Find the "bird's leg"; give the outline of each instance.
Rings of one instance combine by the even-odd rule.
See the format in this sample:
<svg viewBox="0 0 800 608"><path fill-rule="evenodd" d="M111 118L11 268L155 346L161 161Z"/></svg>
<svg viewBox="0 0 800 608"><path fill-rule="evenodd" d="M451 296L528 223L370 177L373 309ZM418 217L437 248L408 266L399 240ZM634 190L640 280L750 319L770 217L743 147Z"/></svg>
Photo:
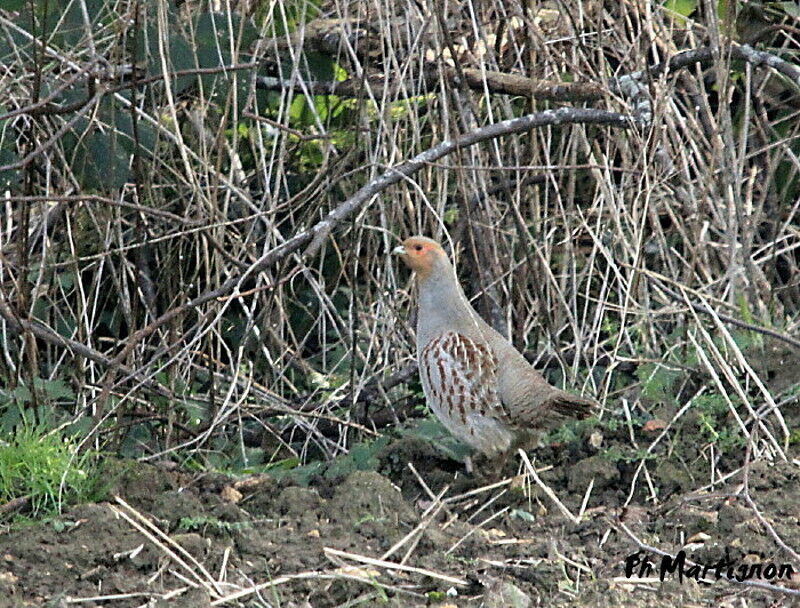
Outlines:
<svg viewBox="0 0 800 608"><path fill-rule="evenodd" d="M467 473L471 475L474 473L474 469L471 456L469 456L469 455L465 457L465 465Z"/></svg>
<svg viewBox="0 0 800 608"><path fill-rule="evenodd" d="M477 466L472 464L471 458L468 462L467 470L478 482L490 484L502 479L503 471L504 467L508 460L509 456L508 452L502 452L489 456L481 454L476 456L478 460Z"/></svg>
<svg viewBox="0 0 800 608"><path fill-rule="evenodd" d="M486 466L487 474L487 478L493 480L501 480L503 477L503 470L508 458L508 452L500 452L487 460Z"/></svg>

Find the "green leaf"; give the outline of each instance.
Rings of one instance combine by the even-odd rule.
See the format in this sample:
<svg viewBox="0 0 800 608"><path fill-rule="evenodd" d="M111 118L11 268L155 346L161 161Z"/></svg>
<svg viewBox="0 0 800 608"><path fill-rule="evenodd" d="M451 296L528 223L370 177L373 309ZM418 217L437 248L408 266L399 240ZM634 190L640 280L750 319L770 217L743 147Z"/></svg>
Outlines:
<svg viewBox="0 0 800 608"><path fill-rule="evenodd" d="M70 291L75 283L75 274L70 271L66 271L57 273L57 279L62 289L66 291Z"/></svg>
<svg viewBox="0 0 800 608"><path fill-rule="evenodd" d="M19 160L15 150L12 149L4 140L0 145L0 166L11 165L16 164ZM20 175L20 171L9 170L4 171L0 171L0 188L4 189L13 187L17 182Z"/></svg>
<svg viewBox="0 0 800 608"><path fill-rule="evenodd" d="M534 522L535 518L532 514L527 511L520 509L512 509L509 513L509 517L520 519L527 522Z"/></svg>
<svg viewBox="0 0 800 608"><path fill-rule="evenodd" d="M11 392L16 402L22 404L29 403L32 399L32 392L27 386L20 384Z"/></svg>
<svg viewBox="0 0 800 608"><path fill-rule="evenodd" d="M94 429L95 423L91 416L82 416L75 420L75 422L69 425L65 431L70 435L77 436L83 438L87 437L92 430Z"/></svg>
<svg viewBox="0 0 800 608"><path fill-rule="evenodd" d="M237 14L231 17L223 13L210 12L201 15L195 22L191 44L194 50L197 66L201 68L219 68L219 73L201 75L205 95L221 102L226 99L231 85L235 82L238 90L237 100L240 111L246 100L249 80L243 74L226 72L220 68L228 65L250 61L249 49L259 34L248 20L243 21Z"/></svg>
<svg viewBox="0 0 800 608"><path fill-rule="evenodd" d="M56 379L52 380L42 380L41 383L46 397L51 400L61 400L74 401L75 395L71 387L62 379Z"/></svg>
<svg viewBox="0 0 800 608"><path fill-rule="evenodd" d="M167 52L167 67L170 73L178 71L189 70L195 68L194 58L191 46L182 35L174 33L169 36ZM158 31L155 27L150 27L147 32L147 38L149 42L148 57L148 72L153 75L163 74L163 70L159 48ZM185 75L172 78L171 84L174 93L179 94L192 85L196 80L196 76Z"/></svg>
<svg viewBox="0 0 800 608"><path fill-rule="evenodd" d="M0 166L15 164L19 161L16 151L16 133L9 120L0 121ZM0 188L8 188L18 181L20 173L17 171L10 170L0 172ZM0 104L0 114L7 113L7 108ZM5 62L0 58L0 64ZM0 50L3 50L1 46Z"/></svg>
<svg viewBox="0 0 800 608"><path fill-rule="evenodd" d="M351 448L348 454L338 457L332 462L325 473L325 477L330 479L342 476L346 476L355 471L373 471L377 469L379 465L377 454L388 444L389 436L383 436L374 441L359 443Z"/></svg>
<svg viewBox="0 0 800 608"><path fill-rule="evenodd" d="M135 149L134 142L135 142L131 115L127 112L114 112L112 117L105 113L103 115L109 122L113 122L118 138L118 142L128 154L133 154ZM154 158L158 140L155 129L152 125L140 119L137 123L139 153L148 158Z"/></svg>
<svg viewBox="0 0 800 608"><path fill-rule="evenodd" d="M338 72L337 67L331 56L317 52L310 52L305 54L306 65L301 65L301 72L303 76L311 80L324 81L331 81L335 80Z"/></svg>
<svg viewBox="0 0 800 608"><path fill-rule="evenodd" d="M181 407L184 411L191 425L198 425L208 420L209 413L207 404L199 401L194 401L186 400L181 403Z"/></svg>
<svg viewBox="0 0 800 608"><path fill-rule="evenodd" d="M471 453L471 449L467 445L460 442L451 435L439 421L433 418L424 418L417 421L416 425L406 430L402 431L404 435L421 438L427 441L447 457L458 462L464 462L467 456Z"/></svg>
<svg viewBox="0 0 800 608"><path fill-rule="evenodd" d="M112 99L104 99L99 106L96 115L97 119L90 122L83 116L75 122L74 129L66 133L63 138L63 145L72 169L84 189L103 192L121 187L127 182L130 172L130 151L132 143L124 128L130 119L114 105ZM124 129L117 128L118 120ZM142 129L141 133L147 133L147 129Z"/></svg>
<svg viewBox="0 0 800 608"><path fill-rule="evenodd" d="M150 445L153 439L151 428L149 424L144 423L133 425L123 440L122 444L119 451L121 456L125 458L135 458L141 455L144 451L143 446Z"/></svg>
<svg viewBox="0 0 800 608"><path fill-rule="evenodd" d="M258 33L248 21L243 22L239 16L235 15L230 19L230 30L229 26L229 17L224 13L209 12L201 15L195 22L193 43L197 54L199 67L218 67L229 64L232 59L232 47L235 52L238 46L237 61L245 60L249 53L250 45L258 38ZM241 41L239 41L240 27L242 31Z"/></svg>
<svg viewBox="0 0 800 608"><path fill-rule="evenodd" d="M697 9L697 0L665 0L664 5L663 5L666 10L676 14L681 17L688 17ZM681 23L685 22L685 19L678 19Z"/></svg>
<svg viewBox="0 0 800 608"><path fill-rule="evenodd" d="M800 4L796 0L792 1L777 2L777 4L787 15L792 17L796 19L800 19Z"/></svg>
<svg viewBox="0 0 800 608"><path fill-rule="evenodd" d="M73 169L77 175L81 175L84 186L89 190L104 191L121 187L127 182L129 171L129 160L128 155L115 139L103 133L93 132L85 138L77 150Z"/></svg>
<svg viewBox="0 0 800 608"><path fill-rule="evenodd" d="M674 385L684 375L682 371L670 369L661 365L656 368L655 364L641 365L637 370L636 375L643 384L642 392L644 396L651 400L669 403L674 402L675 396Z"/></svg>
<svg viewBox="0 0 800 608"><path fill-rule="evenodd" d="M4 391L0 391L0 409L3 413L0 417L0 434L5 433L11 433L14 428L24 421L22 409L17 405L11 392Z"/></svg>

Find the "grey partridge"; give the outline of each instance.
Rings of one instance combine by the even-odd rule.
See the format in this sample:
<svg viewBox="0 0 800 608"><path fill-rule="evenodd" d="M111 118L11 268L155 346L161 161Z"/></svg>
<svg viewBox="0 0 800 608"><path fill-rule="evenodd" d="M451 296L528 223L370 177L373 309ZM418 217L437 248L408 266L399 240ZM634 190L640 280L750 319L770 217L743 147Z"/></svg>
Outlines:
<svg viewBox="0 0 800 608"><path fill-rule="evenodd" d="M393 251L415 272L419 295L416 346L420 377L429 407L450 433L479 452L490 458L508 450L521 431L551 426L556 420L565 416L583 418L588 416L596 404L592 400L572 395L550 385L504 337L482 320L469 303L457 279L454 268L440 244L426 237L416 236L407 239Z"/></svg>

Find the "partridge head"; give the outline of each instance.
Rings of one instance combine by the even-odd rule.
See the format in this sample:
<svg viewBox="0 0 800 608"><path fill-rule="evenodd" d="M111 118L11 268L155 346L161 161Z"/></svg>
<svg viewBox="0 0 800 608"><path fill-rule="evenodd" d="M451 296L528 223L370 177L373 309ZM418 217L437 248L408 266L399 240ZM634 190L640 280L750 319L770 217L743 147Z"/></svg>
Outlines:
<svg viewBox="0 0 800 608"><path fill-rule="evenodd" d="M487 456L491 457L507 450L521 431L550 426L560 418L567 416L583 418L589 415L596 404L591 400L572 395L550 385L504 337L483 321L468 301L457 279L454 268L440 244L426 237L415 236L407 239L393 251L415 272L419 295L419 304L416 337L416 349L422 386L429 406L440 421L455 437Z"/></svg>

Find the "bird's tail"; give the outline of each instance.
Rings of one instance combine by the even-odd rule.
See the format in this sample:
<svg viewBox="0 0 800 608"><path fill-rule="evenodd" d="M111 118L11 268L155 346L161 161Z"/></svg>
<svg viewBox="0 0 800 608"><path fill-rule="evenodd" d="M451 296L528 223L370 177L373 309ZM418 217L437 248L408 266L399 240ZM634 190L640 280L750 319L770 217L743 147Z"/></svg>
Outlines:
<svg viewBox="0 0 800 608"><path fill-rule="evenodd" d="M558 390L544 403L544 409L563 416L581 419L587 418L599 409L597 402L587 398L576 396L566 392Z"/></svg>

